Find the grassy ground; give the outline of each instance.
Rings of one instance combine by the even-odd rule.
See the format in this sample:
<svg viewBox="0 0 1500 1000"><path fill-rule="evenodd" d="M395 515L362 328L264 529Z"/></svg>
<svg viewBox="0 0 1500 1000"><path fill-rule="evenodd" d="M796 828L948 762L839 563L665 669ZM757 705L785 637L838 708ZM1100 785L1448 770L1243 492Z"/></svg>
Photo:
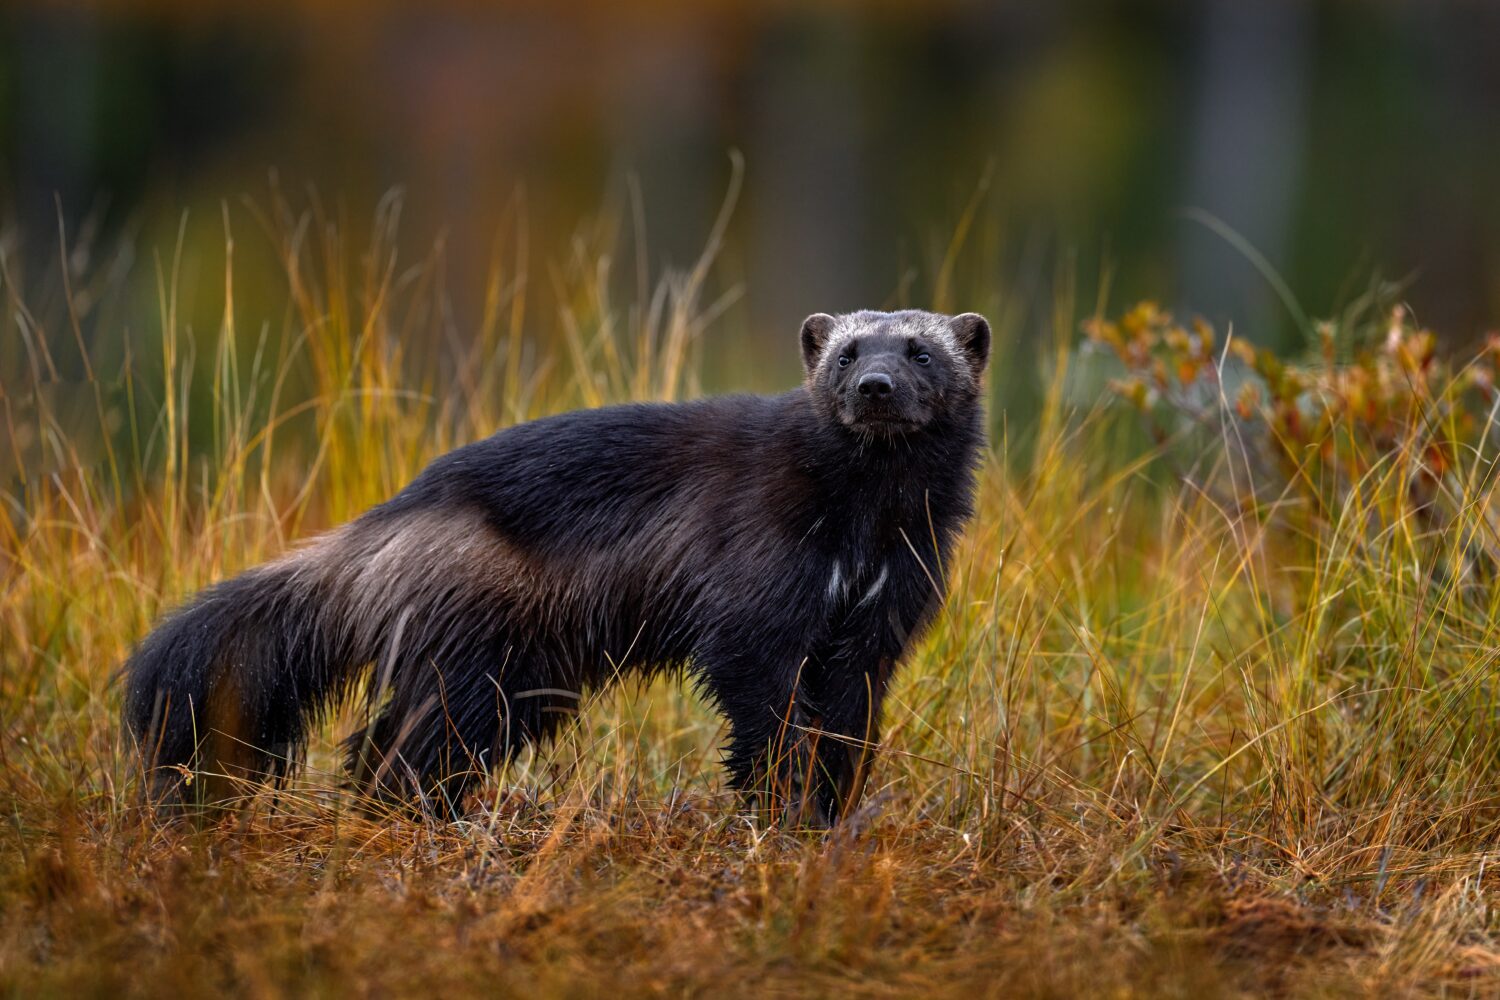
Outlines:
<svg viewBox="0 0 1500 1000"><path fill-rule="evenodd" d="M1464 452L1449 477L1454 516L1436 527L1408 497L1416 445L1394 441L1357 484L1311 510L1285 476L1268 496L1251 491L1232 436L1170 435L1148 450L1114 410L1082 406L1073 307L1061 300L1041 413L997 436L943 618L907 665L888 705L887 740L863 810L826 838L762 829L738 813L715 768L720 723L685 692L666 684L592 698L565 742L488 783L465 821L441 826L355 812L334 771L334 741L350 720L331 719L290 789L248 789L243 807L199 826L167 822L140 806L112 672L158 612L202 584L254 563L390 494L436 453L510 422L574 405L694 393L698 346L721 306L704 300L708 261L641 293L636 308L611 307L597 269L558 272L562 338L554 350L531 346L523 280L501 255L483 324L458 364L412 347L443 331L428 268L398 269L382 236L358 256L324 227L269 224L285 267L282 299L247 310L227 266L221 329L193 336L175 315L179 268L160 260L159 357L133 357L81 378L62 401L47 372L109 351L111 329L77 277L49 322L5 280L7 335L27 345L5 396L13 488L0 506L0 802L0 982L9 994L437 994L464 989L523 994L988 995L1490 994L1500 991L1500 923L1491 905L1500 810L1494 587L1469 554L1488 543L1492 488L1480 453ZM281 317L267 336L247 315ZM1035 356L1025 344L996 363Z"/></svg>

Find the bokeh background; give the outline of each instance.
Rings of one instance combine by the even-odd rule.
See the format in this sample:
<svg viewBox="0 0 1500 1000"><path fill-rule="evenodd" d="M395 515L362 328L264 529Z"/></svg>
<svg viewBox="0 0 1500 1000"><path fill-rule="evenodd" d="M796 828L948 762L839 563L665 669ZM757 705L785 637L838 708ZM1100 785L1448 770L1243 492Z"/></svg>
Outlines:
<svg viewBox="0 0 1500 1000"><path fill-rule="evenodd" d="M274 186L301 205L315 198L359 240L387 191L403 192L401 239L418 256L440 242L452 327L460 332L479 321L490 252L523 203L542 326L549 267L568 261L591 222L611 213L644 219L650 272L694 261L731 184L731 150L743 155L743 186L715 272L717 288L739 290L720 335L749 344L753 387L786 383L796 365L784 339L808 311L925 302L949 240L974 204L958 296L987 309L1002 295L1016 330L1041 333L1059 275L1116 306L1143 296L1196 312L1269 345L1293 345L1297 326L1237 239L1263 257L1310 316L1329 315L1382 279L1399 281L1415 314L1454 345L1475 341L1500 315L1500 4L1230 0L1159 3L743 3L721 0L610 2L124 3L9 2L0 7L0 197L12 261L56 260L59 211L69 234L94 246L126 239L141 260L172 251L181 225L201 288L189 281L182 314L214 326L213 247L224 242L224 210L266 203ZM143 300L154 297L156 275L138 265ZM1238 238L1206 224L1195 208L1220 219ZM241 294L256 293L253 263Z"/></svg>

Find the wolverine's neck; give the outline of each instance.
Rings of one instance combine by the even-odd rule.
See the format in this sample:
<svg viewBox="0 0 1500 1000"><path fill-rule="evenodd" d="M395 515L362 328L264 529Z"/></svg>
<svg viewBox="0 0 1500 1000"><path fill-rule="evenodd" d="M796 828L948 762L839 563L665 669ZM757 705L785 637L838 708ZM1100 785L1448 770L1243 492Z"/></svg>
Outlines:
<svg viewBox="0 0 1500 1000"><path fill-rule="evenodd" d="M984 443L981 411L977 405L960 417L942 415L926 427L906 433L891 435L861 433L843 426L804 393L796 403L803 413L796 447L800 465L821 484L819 491L831 505L860 511L860 518L908 520L916 516L942 518L967 515L975 467Z"/></svg>

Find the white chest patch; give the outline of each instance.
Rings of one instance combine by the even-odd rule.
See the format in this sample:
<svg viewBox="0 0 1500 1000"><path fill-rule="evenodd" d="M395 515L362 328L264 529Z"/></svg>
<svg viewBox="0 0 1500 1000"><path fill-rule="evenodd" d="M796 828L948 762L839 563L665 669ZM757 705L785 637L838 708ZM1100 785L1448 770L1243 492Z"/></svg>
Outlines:
<svg viewBox="0 0 1500 1000"><path fill-rule="evenodd" d="M860 578L865 575L857 566L852 576L846 576L840 560L834 560L827 586L827 597L832 601L859 584ZM857 607L874 600L882 590L887 582L889 573L888 564L882 563L878 573L855 605Z"/></svg>
<svg viewBox="0 0 1500 1000"><path fill-rule="evenodd" d="M880 592L883 588L888 578L888 564L882 563L879 574L858 602L860 606L874 599Z"/></svg>

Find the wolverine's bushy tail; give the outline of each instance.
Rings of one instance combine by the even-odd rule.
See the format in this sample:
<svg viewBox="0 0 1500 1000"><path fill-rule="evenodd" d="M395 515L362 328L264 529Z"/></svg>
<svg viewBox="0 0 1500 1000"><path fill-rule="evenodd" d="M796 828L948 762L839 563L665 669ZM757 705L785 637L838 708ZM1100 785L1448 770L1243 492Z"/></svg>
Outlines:
<svg viewBox="0 0 1500 1000"><path fill-rule="evenodd" d="M215 585L163 620L132 654L125 667L125 714L147 771L149 789L156 798L210 800L226 797L232 786L226 779L283 775L300 757L311 723L349 690L371 659L369 630L351 627L348 586L339 586L341 566L359 555L338 535L312 548Z"/></svg>

